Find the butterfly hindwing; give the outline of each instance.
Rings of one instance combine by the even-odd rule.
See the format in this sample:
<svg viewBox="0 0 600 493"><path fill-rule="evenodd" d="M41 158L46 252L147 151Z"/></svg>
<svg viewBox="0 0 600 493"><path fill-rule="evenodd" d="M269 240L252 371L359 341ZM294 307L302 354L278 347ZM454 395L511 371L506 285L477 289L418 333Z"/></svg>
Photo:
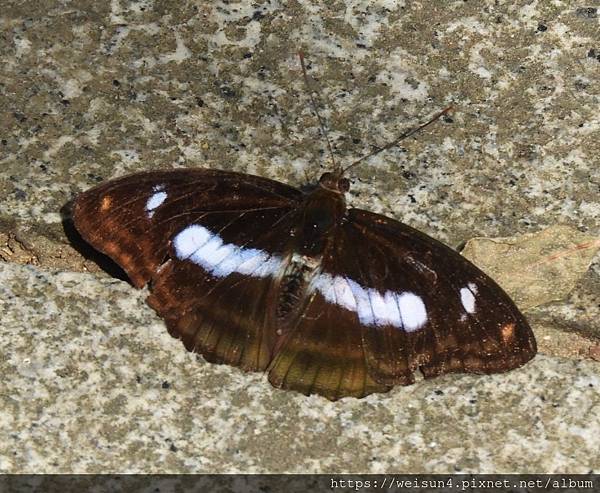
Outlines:
<svg viewBox="0 0 600 493"><path fill-rule="evenodd" d="M334 240L324 252L321 265L322 271L313 279L310 300L294 328L283 338L268 370L270 382L276 387L296 390L306 394L317 393L333 400L347 396L362 397L375 392L385 392L391 389L391 385L376 382L371 376L366 358L363 332L365 328L358 319L355 311L346 309L336 302L335 288L340 289L338 302L350 294L348 285L342 286L338 277L338 285L331 289L327 289L335 282L333 274L342 263L346 269L350 267L355 251L347 236L342 234L340 229ZM351 276L353 272L345 271L345 275ZM386 354L381 352L380 357L385 358Z"/></svg>

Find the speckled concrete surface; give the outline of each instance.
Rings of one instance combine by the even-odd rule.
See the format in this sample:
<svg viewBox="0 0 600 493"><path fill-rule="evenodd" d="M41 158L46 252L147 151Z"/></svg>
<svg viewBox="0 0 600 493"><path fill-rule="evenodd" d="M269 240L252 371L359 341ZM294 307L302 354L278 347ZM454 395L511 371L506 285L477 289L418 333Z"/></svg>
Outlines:
<svg viewBox="0 0 600 493"><path fill-rule="evenodd" d="M3 279L0 364L5 377L0 387L0 470L5 471L387 471L598 471L598 420L598 363L542 355L522 370L491 378L447 377L365 400L336 403L272 390L259 376L193 361L127 285L109 278L69 246L59 212L74 194L103 180L133 171L181 166L201 166L252 172L299 185L328 166L325 148L301 78L296 53L302 47L311 63L309 72L322 92L322 107L339 161L348 163L448 104L456 105L452 117L357 168L350 199L354 205L393 216L455 246L474 236L511 236L562 223L596 235L600 232L600 114L599 10L576 2L431 2L372 0L341 2L164 2L105 2L4 2L1 16L0 59L0 254ZM584 316L599 305L600 268L598 258L567 299L528 313L538 334L546 327L600 336L600 321ZM87 268L94 273L72 274Z"/></svg>
<svg viewBox="0 0 600 493"><path fill-rule="evenodd" d="M99 472L104 471L154 472L167 471L231 472L353 472L426 471L435 472L516 471L569 471L582 473L600 468L597 437L600 433L600 373L595 363L539 357L520 370L490 377L448 376L361 400L347 399L336 402L273 389L262 376L199 361L166 333L161 321L144 305L142 292L135 292L124 282L78 273L43 273L31 266L8 267L0 264L0 292L4 317L2 339L11 342L0 363L0 374L11 377L2 380L0 467L3 471Z"/></svg>

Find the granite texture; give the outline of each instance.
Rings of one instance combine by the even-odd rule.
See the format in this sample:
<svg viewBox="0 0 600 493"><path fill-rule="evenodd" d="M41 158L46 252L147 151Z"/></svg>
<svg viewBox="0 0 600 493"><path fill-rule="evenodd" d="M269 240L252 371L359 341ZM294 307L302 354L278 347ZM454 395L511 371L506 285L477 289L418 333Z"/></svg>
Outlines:
<svg viewBox="0 0 600 493"><path fill-rule="evenodd" d="M597 437L600 433L600 373L596 363L538 356L522 369L489 377L454 375L426 381L385 394L334 402L273 389L263 376L199 361L165 332L162 322L145 306L143 291L133 291L127 283L80 273L47 273L30 266L9 267L0 263L0 295L3 318L2 341L10 341L0 363L0 374L6 375L1 390L0 470L15 472L325 472L514 472L566 471L583 473L600 468Z"/></svg>
<svg viewBox="0 0 600 493"><path fill-rule="evenodd" d="M598 258L565 299L527 311L544 353L522 369L494 377L449 376L360 400L329 401L271 389L262 377L194 360L142 301L145 295L107 274L73 248L68 236L68 201L78 192L101 181L135 171L192 166L244 171L302 186L332 164L299 70L297 50L304 50L338 162L349 163L450 104L456 109L449 117L352 171L351 204L398 218L456 247L472 237L516 236L562 223L597 237L600 233L600 72L599 9L575 1L455 2L368 0L341 2L174 2L114 0L110 2L74 1L4 2L0 19L0 278L0 364L4 378L0 386L0 472L300 471L403 472L585 472L599 469L599 364L577 350L566 360L557 355L575 336L600 337L600 320L586 315L600 306L600 263Z"/></svg>

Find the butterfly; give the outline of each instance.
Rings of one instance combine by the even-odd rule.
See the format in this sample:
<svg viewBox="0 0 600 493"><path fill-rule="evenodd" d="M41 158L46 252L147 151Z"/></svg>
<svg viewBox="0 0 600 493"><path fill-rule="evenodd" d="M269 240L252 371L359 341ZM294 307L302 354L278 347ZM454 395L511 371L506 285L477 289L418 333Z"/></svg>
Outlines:
<svg viewBox="0 0 600 493"><path fill-rule="evenodd" d="M346 206L345 195L350 185L346 170L338 166L323 174L312 190L304 191L264 177L212 169L181 169L138 173L104 183L77 196L73 206L73 223L84 240L119 264L137 288L150 284L149 305L164 319L170 334L180 339L188 350L200 353L208 362L235 366L247 371L265 371L274 387L321 395L331 400L389 391L393 386L413 384L418 370L426 379L450 372L491 373L508 371L526 363L536 354L536 342L529 324L507 294L486 274L450 247L405 224L385 216ZM408 136L440 117L446 110L427 123L402 135Z"/></svg>

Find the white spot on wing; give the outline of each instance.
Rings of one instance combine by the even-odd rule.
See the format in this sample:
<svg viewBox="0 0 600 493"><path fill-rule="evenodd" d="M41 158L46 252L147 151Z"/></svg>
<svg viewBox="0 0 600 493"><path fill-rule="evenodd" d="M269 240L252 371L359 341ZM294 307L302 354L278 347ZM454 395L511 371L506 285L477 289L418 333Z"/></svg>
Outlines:
<svg viewBox="0 0 600 493"><path fill-rule="evenodd" d="M460 292L461 302L466 312L471 314L475 312L475 297L474 295L477 291L477 287L473 284L469 282L468 287L461 288Z"/></svg>
<svg viewBox="0 0 600 493"><path fill-rule="evenodd" d="M405 331L412 332L424 326L428 319L425 306L421 298L415 294L410 292L404 292L397 297L398 306Z"/></svg>
<svg viewBox="0 0 600 493"><path fill-rule="evenodd" d="M235 272L256 277L265 277L274 275L282 268L282 261L279 257L270 255L260 249L245 248L230 244L224 244L222 238L202 226L196 224L187 227L174 237L173 244L176 256L181 260L189 260L198 265L216 277L225 277Z"/></svg>
<svg viewBox="0 0 600 493"><path fill-rule="evenodd" d="M155 185L153 188L154 193L148 200L146 203L145 209L149 218L152 218L156 209L163 204L167 197L167 194L164 190L164 185Z"/></svg>

